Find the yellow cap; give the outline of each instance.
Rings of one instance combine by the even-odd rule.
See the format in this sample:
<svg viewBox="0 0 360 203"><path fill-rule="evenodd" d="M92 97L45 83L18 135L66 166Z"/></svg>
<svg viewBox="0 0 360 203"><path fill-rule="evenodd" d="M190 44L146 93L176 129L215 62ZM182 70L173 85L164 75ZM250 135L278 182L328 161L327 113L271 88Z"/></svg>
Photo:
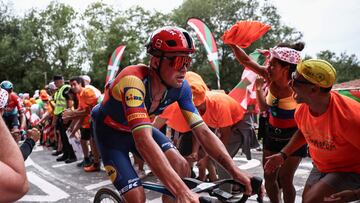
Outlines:
<svg viewBox="0 0 360 203"><path fill-rule="evenodd" d="M324 60L318 59L310 59L305 61L301 62L297 65L297 72L301 74L304 78L310 82L319 86L325 88L331 87L334 83L336 79L336 71L334 67L331 64Z"/></svg>
<svg viewBox="0 0 360 203"><path fill-rule="evenodd" d="M201 76L194 72L190 71L188 71L185 76L185 78L188 82L191 88L193 96L193 101L195 106L199 106L201 104L205 101L205 94L208 89L205 83L201 77Z"/></svg>

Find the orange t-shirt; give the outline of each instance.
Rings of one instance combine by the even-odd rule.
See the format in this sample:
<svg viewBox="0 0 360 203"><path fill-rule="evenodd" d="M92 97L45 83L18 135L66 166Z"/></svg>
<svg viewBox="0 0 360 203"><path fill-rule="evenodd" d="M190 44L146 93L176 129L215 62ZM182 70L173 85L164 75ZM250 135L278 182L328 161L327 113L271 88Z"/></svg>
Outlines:
<svg viewBox="0 0 360 203"><path fill-rule="evenodd" d="M87 115L84 119L82 125L83 128L90 128L90 111L97 103L98 98L97 98L96 94L93 89L89 88L85 87L87 88L83 88L83 90L78 94L77 95L79 103L78 105L78 109L80 110L85 109L89 109L89 113Z"/></svg>
<svg viewBox="0 0 360 203"><path fill-rule="evenodd" d="M209 127L216 128L221 128L231 126L243 119L245 113L245 109L243 109L237 101L228 95L223 93L217 92L208 91L206 94L206 110L202 117L204 121Z"/></svg>
<svg viewBox="0 0 360 203"><path fill-rule="evenodd" d="M331 92L331 97L328 109L325 113L319 116L315 117L310 113L309 108L306 104L301 104L295 112L295 119L308 144L310 153L314 163L320 172L351 172L360 173L360 138L359 134L360 130L360 103L357 102L349 98L342 96L335 92Z"/></svg>
<svg viewBox="0 0 360 203"><path fill-rule="evenodd" d="M218 92L206 91L206 110L202 117L205 123L210 127L215 128L219 128L231 126L242 120L245 113L245 111L236 100L226 94ZM182 115L180 109L176 102L166 108L160 116L162 118L167 119L167 124L172 128L180 132L186 132L191 131Z"/></svg>

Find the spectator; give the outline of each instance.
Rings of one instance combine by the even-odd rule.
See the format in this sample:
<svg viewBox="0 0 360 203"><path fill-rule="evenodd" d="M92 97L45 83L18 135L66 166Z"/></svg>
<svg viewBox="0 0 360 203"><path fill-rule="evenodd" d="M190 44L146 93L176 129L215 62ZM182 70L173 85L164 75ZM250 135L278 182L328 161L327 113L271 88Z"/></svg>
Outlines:
<svg viewBox="0 0 360 203"><path fill-rule="evenodd" d="M68 109L72 108L73 104L73 99L70 97L68 93L70 89L70 85L64 84L64 80L63 76L54 76L54 83L58 90L55 92L54 96L55 106L54 113L54 117L53 124L57 124L56 125L55 129L59 131L63 147L62 148L63 154L61 157L57 158L57 161L65 161L65 163L71 163L77 160L73 149L69 142L68 138L66 134L66 128L64 124L64 122L62 118L62 113L67 109Z"/></svg>
<svg viewBox="0 0 360 203"><path fill-rule="evenodd" d="M265 172L272 172L282 165L288 156L306 143L308 144L311 157L313 161L313 168L306 182L302 197L304 203L315 202L323 202L325 197L344 190L352 190L360 188L360 139L359 135L360 127L360 103L347 97L339 95L338 93L331 90L336 78L336 71L331 64L323 60L315 59L310 59L299 64L289 83L294 92L293 96L296 102L300 104L295 113L295 119L299 128L290 141L281 151L281 152L268 157L265 166Z"/></svg>

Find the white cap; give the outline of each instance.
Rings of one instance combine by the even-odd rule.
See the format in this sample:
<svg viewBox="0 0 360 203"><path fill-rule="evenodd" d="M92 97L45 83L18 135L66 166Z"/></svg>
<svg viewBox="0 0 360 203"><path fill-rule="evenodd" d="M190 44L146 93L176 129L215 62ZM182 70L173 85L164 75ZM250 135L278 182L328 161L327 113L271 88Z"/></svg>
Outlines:
<svg viewBox="0 0 360 203"><path fill-rule="evenodd" d="M51 82L48 84L48 88L52 90L56 90L57 89L54 83L55 82Z"/></svg>
<svg viewBox="0 0 360 203"><path fill-rule="evenodd" d="M88 81L86 82L91 83L91 78L87 75L82 75L81 78L82 76L83 80Z"/></svg>

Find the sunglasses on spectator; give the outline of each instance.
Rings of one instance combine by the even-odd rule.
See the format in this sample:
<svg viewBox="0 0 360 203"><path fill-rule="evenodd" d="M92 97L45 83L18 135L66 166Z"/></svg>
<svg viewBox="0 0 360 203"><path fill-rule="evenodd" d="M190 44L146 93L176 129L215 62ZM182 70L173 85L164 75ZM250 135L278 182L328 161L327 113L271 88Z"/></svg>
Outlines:
<svg viewBox="0 0 360 203"><path fill-rule="evenodd" d="M170 66L174 68L174 70L181 70L183 68L189 68L192 60L193 59L189 56L174 56L170 57L163 57L170 61Z"/></svg>
<svg viewBox="0 0 360 203"><path fill-rule="evenodd" d="M313 83L306 81L301 80L294 78L296 77L296 73L294 71L291 75L291 82L293 85L298 84L312 84L313 86Z"/></svg>

